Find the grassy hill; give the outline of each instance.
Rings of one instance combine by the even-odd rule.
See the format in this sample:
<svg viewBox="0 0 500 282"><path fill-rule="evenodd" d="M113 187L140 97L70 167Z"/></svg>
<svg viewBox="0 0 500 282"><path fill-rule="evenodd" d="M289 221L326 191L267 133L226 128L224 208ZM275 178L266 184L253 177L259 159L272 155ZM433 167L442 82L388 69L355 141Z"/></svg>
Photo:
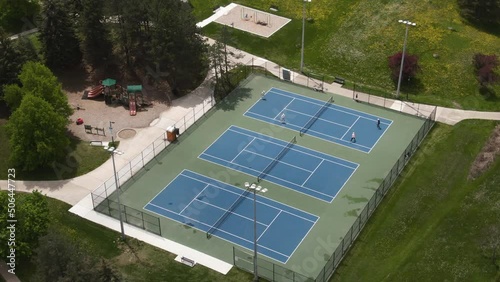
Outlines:
<svg viewBox="0 0 500 282"><path fill-rule="evenodd" d="M465 121L453 127L439 124L430 135L419 152L414 157L402 176L376 212L341 265L331 281L498 281L500 277L500 255L494 260L493 253L496 246L496 252L500 252L500 227L498 219L500 215L500 193L498 189L500 181L500 159L485 174L472 181L467 178L471 165L496 123L487 121Z"/></svg>
<svg viewBox="0 0 500 282"><path fill-rule="evenodd" d="M420 60L421 72L411 87L402 87L402 94L409 95L410 100L457 108L484 110L500 110L500 84L486 92L480 93L479 85L473 73L472 58L475 53L494 54L500 55L500 37L496 34L489 34L463 22L459 15L455 0L427 1L408 1L404 2L392 0L379 1L365 0L316 0L307 4L307 16L315 20L306 24L305 65L307 70L332 76L341 76L351 81L369 85L373 92L395 93L396 86L390 78L387 57L402 50L405 31L405 26L396 21L406 19L417 23L416 27L409 30L407 52L418 56ZM234 2L267 11L272 3L280 8L278 14L293 19L290 23L267 40L238 30L232 30L233 45L258 56L262 56L288 68L298 69L300 62L300 52L302 21L302 1L241 0L241 1L207 0L191 0L195 13L199 21L211 15L213 6ZM222 25L212 23L202 30L207 36L216 37Z"/></svg>

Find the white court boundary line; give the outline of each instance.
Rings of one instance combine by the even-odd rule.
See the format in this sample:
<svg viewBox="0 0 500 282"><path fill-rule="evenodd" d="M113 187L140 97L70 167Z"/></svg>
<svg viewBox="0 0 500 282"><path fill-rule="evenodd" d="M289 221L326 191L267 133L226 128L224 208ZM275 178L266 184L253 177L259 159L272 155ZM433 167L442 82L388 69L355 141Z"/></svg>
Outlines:
<svg viewBox="0 0 500 282"><path fill-rule="evenodd" d="M157 205L151 203L154 199L170 185L176 179L181 176L206 184L203 190L197 194L183 210L195 200L196 200L209 205L228 212L228 210L204 201L198 200L197 198L207 187L211 186L223 191L224 191L238 195L242 195L235 192L194 177L184 174L186 171L202 177L214 180L217 184L221 184L222 182L212 178L188 170L184 170L179 174L163 189L142 208L147 211L184 224L184 223L154 211L145 208L150 205L193 221L199 223L204 226L211 228L211 226L205 223ZM281 253L269 247L258 245L261 247L286 258L285 264L312 229L319 219L320 217L285 204L264 197L260 195L258 196L266 199L267 200L288 207L292 210L300 211L301 212L313 216L317 219L314 221L293 213L257 200L258 203L265 205L278 211L278 213L272 221L267 225L258 221L259 224L267 227L259 237L260 238L282 212L287 213L302 220L313 223L296 247L289 256ZM246 242L252 243L254 242L236 235L221 229L216 228L217 230ZM245 249L249 249L237 243L222 237L212 234L213 236L237 245ZM236 215L248 220L250 220L242 215L229 211L229 213ZM283 261L273 258L261 253L262 255L274 260L282 262ZM231 186L237 189L239 188L223 182L224 185ZM205 232L205 231L193 226L189 227ZM246 196L244 197L247 199L250 197Z"/></svg>

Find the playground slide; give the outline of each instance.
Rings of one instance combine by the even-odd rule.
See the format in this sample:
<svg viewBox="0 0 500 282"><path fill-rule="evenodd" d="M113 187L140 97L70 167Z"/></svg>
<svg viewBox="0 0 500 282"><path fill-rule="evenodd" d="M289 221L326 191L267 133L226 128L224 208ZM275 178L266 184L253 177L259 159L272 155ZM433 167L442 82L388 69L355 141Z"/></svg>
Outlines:
<svg viewBox="0 0 500 282"><path fill-rule="evenodd" d="M98 86L89 91L87 95L88 98L94 98L98 96L103 93L104 88L101 84L100 86Z"/></svg>
<svg viewBox="0 0 500 282"><path fill-rule="evenodd" d="M135 116L136 114L136 102L134 100L130 100L129 104L130 114L131 116Z"/></svg>

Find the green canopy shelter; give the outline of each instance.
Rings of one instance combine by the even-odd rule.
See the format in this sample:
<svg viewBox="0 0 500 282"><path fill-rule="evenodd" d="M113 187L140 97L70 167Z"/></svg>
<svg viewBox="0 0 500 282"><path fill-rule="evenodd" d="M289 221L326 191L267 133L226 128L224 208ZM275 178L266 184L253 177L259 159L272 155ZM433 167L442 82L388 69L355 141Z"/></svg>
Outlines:
<svg viewBox="0 0 500 282"><path fill-rule="evenodd" d="M127 88L127 92L129 93L133 93L142 92L142 85L128 85Z"/></svg>
<svg viewBox="0 0 500 282"><path fill-rule="evenodd" d="M102 81L102 85L108 87L114 86L116 84L116 80L109 78L106 79Z"/></svg>

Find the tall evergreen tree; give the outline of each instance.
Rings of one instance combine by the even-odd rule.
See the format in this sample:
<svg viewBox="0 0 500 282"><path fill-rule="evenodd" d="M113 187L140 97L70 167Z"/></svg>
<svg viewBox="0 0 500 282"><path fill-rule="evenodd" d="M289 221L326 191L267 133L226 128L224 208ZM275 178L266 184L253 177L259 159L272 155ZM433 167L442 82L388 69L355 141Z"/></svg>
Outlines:
<svg viewBox="0 0 500 282"><path fill-rule="evenodd" d="M49 67L58 68L63 68L75 66L81 62L82 55L80 50L79 41L75 33L73 22L70 18L70 16L60 0L45 0L42 6L40 32L39 36L46 63Z"/></svg>
<svg viewBox="0 0 500 282"><path fill-rule="evenodd" d="M3 86L8 84L17 83L18 81L18 75L21 70L23 62L21 55L15 48L11 40L7 37L5 32L0 27L0 97L3 97Z"/></svg>
<svg viewBox="0 0 500 282"><path fill-rule="evenodd" d="M152 0L152 4L150 7L154 10L158 10L153 17L154 27L152 34L153 46L155 46L154 55L161 68L169 73L168 79L175 95L183 90L183 86L191 85L191 82L200 76L202 76L208 65L206 58L207 47L196 26L196 21L188 4L181 1L173 0Z"/></svg>
<svg viewBox="0 0 500 282"><path fill-rule="evenodd" d="M460 13L465 19L474 24L489 28L494 29L500 30L500 0L458 0L458 4L460 9Z"/></svg>
<svg viewBox="0 0 500 282"><path fill-rule="evenodd" d="M103 65L110 59L112 52L112 46L110 40L110 36L108 31L104 25L103 0L83 0L83 9L81 13L80 22L80 27L83 39L82 42L82 49L84 60L93 67L98 67Z"/></svg>

